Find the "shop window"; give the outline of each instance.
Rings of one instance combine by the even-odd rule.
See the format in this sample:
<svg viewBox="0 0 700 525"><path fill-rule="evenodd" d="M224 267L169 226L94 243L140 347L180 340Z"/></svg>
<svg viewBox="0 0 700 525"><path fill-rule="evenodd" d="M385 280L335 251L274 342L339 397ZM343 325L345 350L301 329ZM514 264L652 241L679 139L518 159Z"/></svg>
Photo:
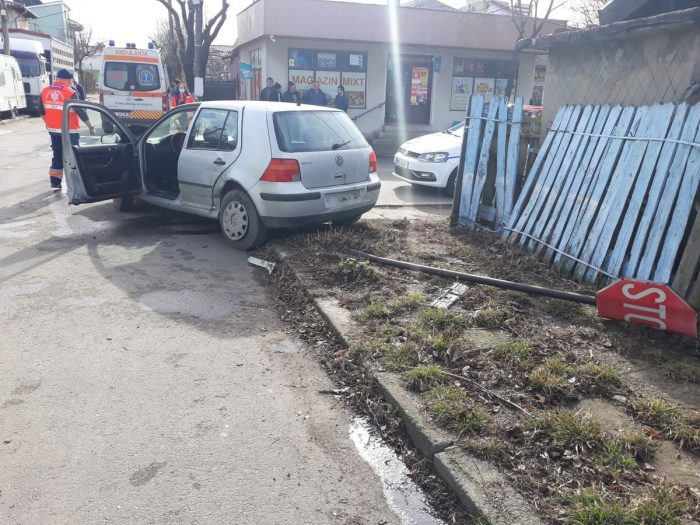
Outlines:
<svg viewBox="0 0 700 525"><path fill-rule="evenodd" d="M494 96L505 96L509 79L513 78L514 72L513 62L509 60L479 59L455 57L453 63L452 90L451 94L450 109L454 111L463 111L467 109L469 97L473 94L483 94L487 102Z"/></svg>

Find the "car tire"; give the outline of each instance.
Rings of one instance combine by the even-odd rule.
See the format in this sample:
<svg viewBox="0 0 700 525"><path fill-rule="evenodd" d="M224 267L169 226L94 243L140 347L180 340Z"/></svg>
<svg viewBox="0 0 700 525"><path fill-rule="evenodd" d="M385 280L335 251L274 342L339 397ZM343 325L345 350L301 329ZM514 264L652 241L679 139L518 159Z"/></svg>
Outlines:
<svg viewBox="0 0 700 525"><path fill-rule="evenodd" d="M121 212L126 212L134 210L134 195L126 195L126 196L114 198L113 200L113 204L116 209Z"/></svg>
<svg viewBox="0 0 700 525"><path fill-rule="evenodd" d="M360 214L352 216L338 219L332 219L331 222L333 226L338 227L347 226L355 223L359 221L363 214Z"/></svg>
<svg viewBox="0 0 700 525"><path fill-rule="evenodd" d="M450 197L454 197L455 190L456 186L457 170L455 169L451 174L448 179L446 186L443 191L446 195Z"/></svg>
<svg viewBox="0 0 700 525"><path fill-rule="evenodd" d="M225 194L222 198L219 213L219 220L222 232L228 244L239 250L247 250L254 249L266 241L268 231L266 226L262 223L254 204L248 195L241 190L235 189Z"/></svg>

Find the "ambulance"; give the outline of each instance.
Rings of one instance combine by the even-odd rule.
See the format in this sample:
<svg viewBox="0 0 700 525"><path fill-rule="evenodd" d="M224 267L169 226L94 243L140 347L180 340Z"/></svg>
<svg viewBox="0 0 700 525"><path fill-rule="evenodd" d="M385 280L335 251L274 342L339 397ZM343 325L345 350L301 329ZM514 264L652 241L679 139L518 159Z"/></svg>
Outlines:
<svg viewBox="0 0 700 525"><path fill-rule="evenodd" d="M98 86L99 102L115 113L137 136L169 111L169 84L160 53L154 49L137 49L134 45L129 44L124 48L111 46L104 48Z"/></svg>

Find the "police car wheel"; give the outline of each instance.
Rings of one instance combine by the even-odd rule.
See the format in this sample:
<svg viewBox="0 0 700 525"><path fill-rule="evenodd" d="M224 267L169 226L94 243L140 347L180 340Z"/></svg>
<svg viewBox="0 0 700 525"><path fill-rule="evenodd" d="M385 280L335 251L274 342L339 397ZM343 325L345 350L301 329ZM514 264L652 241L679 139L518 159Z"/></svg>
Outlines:
<svg viewBox="0 0 700 525"><path fill-rule="evenodd" d="M113 204L115 208L119 211L124 212L131 211L134 207L134 199L132 195L126 195L128 196L118 197L113 199Z"/></svg>

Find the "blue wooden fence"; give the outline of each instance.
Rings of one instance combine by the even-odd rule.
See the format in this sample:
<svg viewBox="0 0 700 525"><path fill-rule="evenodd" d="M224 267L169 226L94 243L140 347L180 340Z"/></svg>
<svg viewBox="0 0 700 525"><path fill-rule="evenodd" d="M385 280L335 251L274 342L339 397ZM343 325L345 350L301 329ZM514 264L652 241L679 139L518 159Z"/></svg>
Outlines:
<svg viewBox="0 0 700 525"><path fill-rule="evenodd" d="M694 205L700 180L700 105L673 104L669 103L643 107L565 106L560 109L529 173L504 229L504 237L537 252L575 278L586 282L604 281L623 276L670 284L683 296L700 303L698 273L700 262L700 225Z"/></svg>
<svg viewBox="0 0 700 525"><path fill-rule="evenodd" d="M458 186L459 211L457 221L461 224L471 226L478 222L501 225L506 224L513 209L516 190L523 102L522 98L517 98L511 109L504 97L494 97L487 104L483 95L475 95L470 98L466 127L466 149L462 164L461 186ZM496 162L492 164L492 147L496 138L495 158Z"/></svg>

